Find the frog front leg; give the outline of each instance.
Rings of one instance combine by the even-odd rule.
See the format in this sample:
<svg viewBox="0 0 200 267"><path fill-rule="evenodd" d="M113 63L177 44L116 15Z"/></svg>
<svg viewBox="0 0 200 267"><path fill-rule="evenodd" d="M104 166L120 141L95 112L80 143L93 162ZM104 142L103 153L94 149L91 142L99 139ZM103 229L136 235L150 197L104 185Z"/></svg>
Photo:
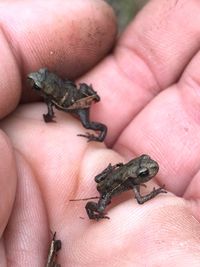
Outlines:
<svg viewBox="0 0 200 267"><path fill-rule="evenodd" d="M84 109L76 110L76 113L79 117L82 124L86 129L90 129L95 131L99 131L100 132L98 136L97 136L93 134L88 133L84 134L78 134L78 136L86 137L88 139L88 143L90 141L96 141L103 142L106 136L107 132L107 128L104 124L96 122L91 122L89 119L89 108Z"/></svg>
<svg viewBox="0 0 200 267"><path fill-rule="evenodd" d="M109 219L109 217L105 215L104 211L107 205L111 202L109 193L108 195L107 193L106 195L102 196L98 202L99 203L93 202L88 202L85 207L86 211L88 215L89 219L97 220L98 221L100 219Z"/></svg>
<svg viewBox="0 0 200 267"><path fill-rule="evenodd" d="M138 204L142 204L158 195L158 194L163 193L167 193L166 189L165 191L164 188L164 184L163 186L156 189L154 187L153 189L149 194L142 196L140 193L140 185L133 185L133 190L135 195L136 201L137 199Z"/></svg>
<svg viewBox="0 0 200 267"><path fill-rule="evenodd" d="M55 115L54 116L53 105L54 105L51 101L47 100L44 102L46 102L48 110L47 114L43 114L43 118L45 122L51 122L55 121L53 119Z"/></svg>

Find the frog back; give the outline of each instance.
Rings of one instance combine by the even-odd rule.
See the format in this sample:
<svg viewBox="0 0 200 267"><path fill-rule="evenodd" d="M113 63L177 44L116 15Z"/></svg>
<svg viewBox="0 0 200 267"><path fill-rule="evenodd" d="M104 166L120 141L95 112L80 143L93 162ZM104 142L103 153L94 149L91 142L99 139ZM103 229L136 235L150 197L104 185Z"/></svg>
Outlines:
<svg viewBox="0 0 200 267"><path fill-rule="evenodd" d="M124 170L124 166L118 168L117 169L110 173L101 181L97 184L97 189L100 193L104 194L105 193L110 193L111 195L115 194L115 191L119 192L119 190L120 186L122 190L123 186L124 182L125 183L127 179L126 178L126 174Z"/></svg>
<svg viewBox="0 0 200 267"><path fill-rule="evenodd" d="M49 73L46 78L44 84L44 88L43 90L45 94L49 97L51 97L56 101L61 98L66 94L67 90L65 87L64 82L64 81L55 74L53 73Z"/></svg>

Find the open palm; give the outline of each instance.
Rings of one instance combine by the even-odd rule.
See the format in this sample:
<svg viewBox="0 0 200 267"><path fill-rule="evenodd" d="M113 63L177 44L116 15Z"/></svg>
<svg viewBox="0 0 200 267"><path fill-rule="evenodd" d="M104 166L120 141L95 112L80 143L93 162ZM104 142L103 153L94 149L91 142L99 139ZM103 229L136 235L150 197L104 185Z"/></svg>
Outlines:
<svg viewBox="0 0 200 267"><path fill-rule="evenodd" d="M16 4L3 3L0 7L4 29L1 42L4 60L1 66L1 114L2 118L11 112L17 104L21 94L22 102L14 112L1 121L0 141L2 154L0 170L1 193L0 198L1 261L0 266L44 266L51 232L57 231L57 238L62 240L62 249L59 253L58 262L63 266L186 266L199 266L200 256L200 226L199 206L200 184L200 141L199 46L200 37L198 17L200 6L195 0L188 3L184 1L152 1L147 5L116 43L116 47L112 53L104 57L112 45L115 35L115 21L111 10L101 1L74 1L73 8L70 1L52 1L47 2L34 1L34 5L29 1L21 1ZM86 139L76 136L86 131L79 122L69 114L56 111L56 123L44 123L42 116L46 111L45 103L25 103L36 98L26 84L21 85L20 78L24 81L27 73L45 66L65 77L72 77L91 84L101 97L101 102L92 106L91 119L105 123L108 127L108 134L105 144L94 142L87 143ZM157 183L166 185L166 189L171 193L160 195L141 206L135 200L131 191L114 198L107 210L110 220L92 221L88 219L84 207L86 202L70 202L69 199L97 196L94 176L102 171L108 164L122 162L144 153L148 154L160 164L160 170L157 176ZM155 185L155 180L148 183L144 192L150 192ZM13 14L19 14L15 21L10 20ZM37 14L46 8L46 12L39 16ZM25 26L20 24L25 18L27 22ZM36 10L30 14L30 10ZM93 69L86 73L94 65ZM103 57L102 61L96 64Z"/></svg>

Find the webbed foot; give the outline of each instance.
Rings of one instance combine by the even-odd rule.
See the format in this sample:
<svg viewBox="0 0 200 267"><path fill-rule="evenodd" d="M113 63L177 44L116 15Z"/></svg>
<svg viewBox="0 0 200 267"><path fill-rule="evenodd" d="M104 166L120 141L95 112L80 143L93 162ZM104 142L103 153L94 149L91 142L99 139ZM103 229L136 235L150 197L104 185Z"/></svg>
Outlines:
<svg viewBox="0 0 200 267"><path fill-rule="evenodd" d="M101 219L110 219L105 213L101 212L98 211L98 204L94 202L88 202L85 207L86 211L88 215L89 219L99 221Z"/></svg>
<svg viewBox="0 0 200 267"><path fill-rule="evenodd" d="M87 132L86 134L77 134L77 136L79 136L84 137L88 139L87 142L93 141L97 141L101 142L103 141L99 138L100 137L93 134Z"/></svg>
<svg viewBox="0 0 200 267"><path fill-rule="evenodd" d="M54 115L52 116L47 113L48 114L43 114L43 118L46 123L51 122L56 122L56 121L52 119L55 117Z"/></svg>

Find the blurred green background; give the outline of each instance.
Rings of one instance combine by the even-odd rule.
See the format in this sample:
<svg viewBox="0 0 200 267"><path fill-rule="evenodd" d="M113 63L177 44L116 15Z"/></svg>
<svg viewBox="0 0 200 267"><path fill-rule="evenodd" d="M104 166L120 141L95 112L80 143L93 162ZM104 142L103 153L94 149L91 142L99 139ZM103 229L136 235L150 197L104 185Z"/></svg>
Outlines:
<svg viewBox="0 0 200 267"><path fill-rule="evenodd" d="M109 4L113 6L114 9L118 18L119 31L120 33L129 22L144 5L148 0L106 0Z"/></svg>

